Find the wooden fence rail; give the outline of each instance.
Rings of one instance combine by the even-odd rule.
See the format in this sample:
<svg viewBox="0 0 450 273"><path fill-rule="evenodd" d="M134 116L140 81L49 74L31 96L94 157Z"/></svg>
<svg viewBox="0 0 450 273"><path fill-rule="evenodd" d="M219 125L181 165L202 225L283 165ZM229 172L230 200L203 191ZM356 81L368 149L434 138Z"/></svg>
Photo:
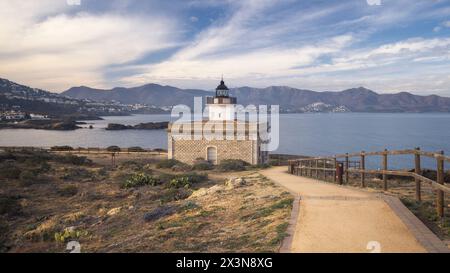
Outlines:
<svg viewBox="0 0 450 273"><path fill-rule="evenodd" d="M366 187L366 174L372 174L382 175L383 191L388 191L388 175L414 178L415 184L415 197L418 202L422 202L421 183L428 183L436 193L436 210L439 217L444 217L445 199L445 193L450 194L450 187L446 186L444 182L445 175L444 162L450 162L450 157L444 155L444 151L438 152L429 152L423 151L419 148L408 150L387 150L376 152L365 152L337 155L329 157L318 157L293 160L289 161L289 173L301 176L313 177L318 179L321 177L327 182L331 176L334 182L338 182L340 184L349 183L349 174L354 173L359 174L361 187ZM414 172L410 172L402 170L389 170L388 165L388 157L397 155L414 155ZM436 181L423 176L421 165L421 157L435 158L436 162ZM377 170L372 170L366 169L366 158L369 156L382 156L381 168ZM359 158L359 161L350 161L351 158Z"/></svg>

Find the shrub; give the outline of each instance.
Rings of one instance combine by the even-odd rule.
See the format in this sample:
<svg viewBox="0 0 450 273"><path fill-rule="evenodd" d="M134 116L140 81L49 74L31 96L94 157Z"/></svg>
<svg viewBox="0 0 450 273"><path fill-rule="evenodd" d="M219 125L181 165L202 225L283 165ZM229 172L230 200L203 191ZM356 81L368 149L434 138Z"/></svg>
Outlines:
<svg viewBox="0 0 450 273"><path fill-rule="evenodd" d="M233 160L225 160L219 163L218 170L226 172L233 171L242 171L246 170L246 166L250 165L246 162L242 160L237 160L231 159Z"/></svg>
<svg viewBox="0 0 450 273"><path fill-rule="evenodd" d="M167 150L159 148L151 150L154 152L161 153L167 153Z"/></svg>
<svg viewBox="0 0 450 273"><path fill-rule="evenodd" d="M19 179L23 182L27 184L30 184L36 180L36 176L37 174L33 171L29 170L25 170L20 173L20 177Z"/></svg>
<svg viewBox="0 0 450 273"><path fill-rule="evenodd" d="M183 177L187 177L193 184L198 183L204 182L204 181L208 180L208 175L206 174L200 174L195 172L191 172L180 176Z"/></svg>
<svg viewBox="0 0 450 273"><path fill-rule="evenodd" d="M65 186L59 189L58 189L57 193L60 195L64 197L70 197L75 196L78 192L78 188L76 186L72 185L67 185L69 186Z"/></svg>
<svg viewBox="0 0 450 273"><path fill-rule="evenodd" d="M200 183L206 181L209 177L205 174L190 173L186 174L177 176L171 180L169 184L169 188L190 188L193 184Z"/></svg>
<svg viewBox="0 0 450 273"><path fill-rule="evenodd" d="M171 168L173 170L171 171L178 172L184 172L189 171L193 168L192 167L186 164L182 163L179 163L175 165Z"/></svg>
<svg viewBox="0 0 450 273"><path fill-rule="evenodd" d="M121 152L121 148L117 146L111 146L107 148L107 151L110 152Z"/></svg>
<svg viewBox="0 0 450 273"><path fill-rule="evenodd" d="M73 147L69 146L55 146L51 147L51 150L54 151L73 151L74 149Z"/></svg>
<svg viewBox="0 0 450 273"><path fill-rule="evenodd" d="M0 195L0 215L16 216L21 214L22 212L22 207L19 202L19 197L14 197L10 196Z"/></svg>
<svg viewBox="0 0 450 273"><path fill-rule="evenodd" d="M68 228L67 228L62 232L58 232L54 234L55 241L57 242L64 243L71 240L76 240L83 236L87 236L89 232L85 231L78 231L74 229Z"/></svg>
<svg viewBox="0 0 450 273"><path fill-rule="evenodd" d="M169 186L171 188L189 188L191 185L191 181L186 177L178 177L171 180Z"/></svg>
<svg viewBox="0 0 450 273"><path fill-rule="evenodd" d="M91 178L95 177L95 174L91 173L91 172L83 168L79 167L74 167L76 168L65 168L63 169L64 173L62 174L60 178L66 180L78 180L82 179Z"/></svg>
<svg viewBox="0 0 450 273"><path fill-rule="evenodd" d="M16 165L15 161L8 161L1 164L0 165L0 178L7 179L18 179L20 176L21 171Z"/></svg>
<svg viewBox="0 0 450 273"><path fill-rule="evenodd" d="M120 169L130 169L134 171L138 171L142 170L143 166L143 164L139 162L133 161L127 161L125 162L124 162L120 165Z"/></svg>
<svg viewBox="0 0 450 273"><path fill-rule="evenodd" d="M143 148L139 147L130 147L129 149L128 147L128 152L144 152L145 150Z"/></svg>
<svg viewBox="0 0 450 273"><path fill-rule="evenodd" d="M193 170L201 170L199 171L212 170L214 168L213 164L212 164L208 161L201 159L197 159L199 160L196 160L193 166Z"/></svg>
<svg viewBox="0 0 450 273"><path fill-rule="evenodd" d="M57 161L63 164L69 164L81 166L82 165L91 165L92 163L93 162L85 157L83 157L72 155L65 155L57 158Z"/></svg>
<svg viewBox="0 0 450 273"><path fill-rule="evenodd" d="M175 165L184 164L179 161L174 159L166 159L168 160L163 160L157 163L156 167L160 169L169 169L175 166Z"/></svg>
<svg viewBox="0 0 450 273"><path fill-rule="evenodd" d="M45 162L41 163L41 164L38 170L39 173L43 173L47 172L51 170L51 168L50 164L46 163L48 162Z"/></svg>
<svg viewBox="0 0 450 273"><path fill-rule="evenodd" d="M124 188L131 188L144 186L148 185L152 186L156 186L160 184L160 180L158 178L144 174L145 173L136 173L138 174L134 174L128 179L125 182L122 186Z"/></svg>
<svg viewBox="0 0 450 273"><path fill-rule="evenodd" d="M271 167L271 165L267 164L259 164L255 165L249 166L250 169L266 169Z"/></svg>
<svg viewBox="0 0 450 273"><path fill-rule="evenodd" d="M175 178L175 175L163 173L158 176L159 180L163 183L168 183L173 179Z"/></svg>

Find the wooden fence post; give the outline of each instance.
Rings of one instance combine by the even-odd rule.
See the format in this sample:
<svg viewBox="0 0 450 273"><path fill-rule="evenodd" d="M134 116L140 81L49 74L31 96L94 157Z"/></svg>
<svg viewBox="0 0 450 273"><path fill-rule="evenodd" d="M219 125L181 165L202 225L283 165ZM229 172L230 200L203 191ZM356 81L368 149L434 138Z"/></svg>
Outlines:
<svg viewBox="0 0 450 273"><path fill-rule="evenodd" d="M316 159L315 162L315 178L318 179L319 178L318 163L318 159Z"/></svg>
<svg viewBox="0 0 450 273"><path fill-rule="evenodd" d="M311 175L311 160L308 160L308 164L305 166L309 168L307 169L306 170L306 176L310 177Z"/></svg>
<svg viewBox="0 0 450 273"><path fill-rule="evenodd" d="M334 157L334 167L335 171L333 172L334 176L333 182L334 180L335 184L337 180L337 174L336 170L338 166L337 165L337 159L338 158Z"/></svg>
<svg viewBox="0 0 450 273"><path fill-rule="evenodd" d="M349 167L349 158L348 153L346 153L345 162L345 183L348 184L349 182L349 171L348 173Z"/></svg>
<svg viewBox="0 0 450 273"><path fill-rule="evenodd" d="M444 215L444 192L441 190L437 190L436 195L437 195L436 204L437 213L441 219ZM444 162L443 158L439 157L437 159L436 157L437 163L437 183L444 185ZM440 154L444 154L443 150L442 152L441 150Z"/></svg>
<svg viewBox="0 0 450 273"><path fill-rule="evenodd" d="M421 164L420 151L420 147L416 148L415 159L415 172L416 174L421 175ZM415 178L415 183L416 197L416 201L421 202L421 182L419 179Z"/></svg>
<svg viewBox="0 0 450 273"><path fill-rule="evenodd" d="M361 163L360 169L363 171L365 171L365 151L362 151L361 154L361 160L360 165ZM365 187L365 173L363 172L361 172L361 187Z"/></svg>
<svg viewBox="0 0 450 273"><path fill-rule="evenodd" d="M383 170L386 171L388 170L388 151L386 148L385 151L383 155ZM385 174L383 174L383 190L386 191L388 190L387 175Z"/></svg>

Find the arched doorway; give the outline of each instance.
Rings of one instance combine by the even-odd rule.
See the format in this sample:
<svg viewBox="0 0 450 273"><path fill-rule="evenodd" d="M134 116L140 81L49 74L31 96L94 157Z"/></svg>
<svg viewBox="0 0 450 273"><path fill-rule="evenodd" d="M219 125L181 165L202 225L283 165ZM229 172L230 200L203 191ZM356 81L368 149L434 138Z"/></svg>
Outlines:
<svg viewBox="0 0 450 273"><path fill-rule="evenodd" d="M208 161L212 164L217 165L217 148L215 147L208 147L207 150L207 161Z"/></svg>

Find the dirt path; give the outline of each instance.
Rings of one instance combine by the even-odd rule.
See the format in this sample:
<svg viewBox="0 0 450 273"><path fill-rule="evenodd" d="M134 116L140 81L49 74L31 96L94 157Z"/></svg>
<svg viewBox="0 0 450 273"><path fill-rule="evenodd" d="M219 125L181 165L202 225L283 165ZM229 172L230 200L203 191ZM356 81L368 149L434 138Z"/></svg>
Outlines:
<svg viewBox="0 0 450 273"><path fill-rule="evenodd" d="M371 193L318 181L311 179L291 175L286 172L286 167L279 167L261 171L261 174L283 186L293 193L301 195L300 210L295 228L290 251L295 252L371 252L367 245L380 246L380 252L426 252L425 248L420 244L402 221L382 199Z"/></svg>

